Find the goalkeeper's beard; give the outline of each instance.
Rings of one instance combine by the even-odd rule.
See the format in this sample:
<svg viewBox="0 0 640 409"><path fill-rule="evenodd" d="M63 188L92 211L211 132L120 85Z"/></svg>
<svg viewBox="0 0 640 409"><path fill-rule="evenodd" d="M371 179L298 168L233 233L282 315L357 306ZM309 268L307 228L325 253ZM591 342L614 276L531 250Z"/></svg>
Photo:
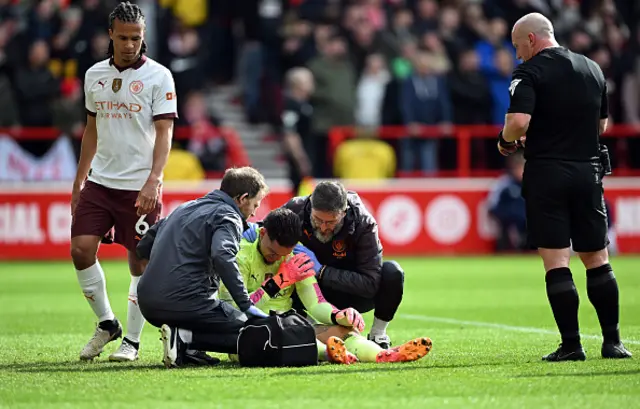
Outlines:
<svg viewBox="0 0 640 409"><path fill-rule="evenodd" d="M344 219L337 224L331 233L327 235L323 235L320 230L320 229L315 226L313 226L314 230L314 235L318 241L319 241L324 244L330 242L333 238L335 236L336 232L339 232L342 228L344 224Z"/></svg>

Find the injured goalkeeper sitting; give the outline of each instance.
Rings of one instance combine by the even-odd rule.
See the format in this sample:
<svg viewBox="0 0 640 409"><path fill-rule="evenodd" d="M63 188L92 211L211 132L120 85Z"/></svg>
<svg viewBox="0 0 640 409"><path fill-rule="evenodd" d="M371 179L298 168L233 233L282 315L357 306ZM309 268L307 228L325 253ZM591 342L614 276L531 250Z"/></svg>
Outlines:
<svg viewBox="0 0 640 409"><path fill-rule="evenodd" d="M251 223L251 228L257 230L258 240L250 242L242 238L237 256L238 267L254 305L266 313L270 311L285 312L292 308L292 296L295 291L303 304L309 319L314 323L316 334L319 360L342 364L350 364L356 362L374 362L383 363L416 361L428 354L432 346L430 338L416 338L402 345L385 350L373 342L360 335L365 326L364 320L359 312L352 308L339 310L325 300L317 283L310 259L305 253L294 254L294 247L303 246L297 242L302 230L300 219L296 214L285 208L279 208L270 212L260 226ZM233 304L232 298L224 286L221 286L219 298Z"/></svg>

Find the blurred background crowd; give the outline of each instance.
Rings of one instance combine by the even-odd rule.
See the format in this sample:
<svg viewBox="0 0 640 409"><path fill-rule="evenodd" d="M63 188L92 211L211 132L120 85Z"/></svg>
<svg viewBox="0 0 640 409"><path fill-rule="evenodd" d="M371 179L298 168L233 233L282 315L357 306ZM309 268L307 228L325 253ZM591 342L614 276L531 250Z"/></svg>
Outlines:
<svg viewBox="0 0 640 409"><path fill-rule="evenodd" d="M296 187L307 177L384 178L417 173L422 176L458 167L457 125L502 125L509 102L508 88L513 69L518 63L509 37L515 20L530 12L540 12L552 19L560 44L590 57L602 67L608 81L611 121L631 126L632 138L615 139L614 167L622 161L630 168L640 168L640 87L640 0L140 0L147 17L147 40L150 56L171 69L176 83L180 115L174 151L166 173L169 179L198 179L231 165L251 163L261 168L285 169ZM53 127L71 138L77 152L85 118L82 83L86 69L106 57L108 14L117 2L112 0L0 0L0 127L35 158L45 154L55 141L34 135L31 127ZM495 138L473 140L472 165L498 171L506 166L495 150ZM355 125L357 138L346 141L329 154L331 129ZM507 174L517 175L521 167L507 164ZM431 133L445 138L424 138ZM267 146L276 147L269 156Z"/></svg>

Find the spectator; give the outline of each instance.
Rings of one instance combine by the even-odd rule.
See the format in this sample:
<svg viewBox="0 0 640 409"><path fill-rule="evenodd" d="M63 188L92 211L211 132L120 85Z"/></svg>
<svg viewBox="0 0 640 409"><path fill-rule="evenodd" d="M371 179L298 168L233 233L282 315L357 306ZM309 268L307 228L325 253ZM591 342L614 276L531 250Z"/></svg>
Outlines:
<svg viewBox="0 0 640 409"><path fill-rule="evenodd" d="M413 38L411 30L413 23L413 15L409 9L401 8L395 11L394 13L391 27L383 32L381 35L381 51L388 62L402 55L402 45Z"/></svg>
<svg viewBox="0 0 640 409"><path fill-rule="evenodd" d="M479 56L481 70L489 74L493 73L497 67L495 65L496 60L495 55L497 50L504 49L510 50L515 59L515 51L510 41L506 39L508 32L506 21L498 17L491 20L483 39L476 44L476 50Z"/></svg>
<svg viewBox="0 0 640 409"><path fill-rule="evenodd" d="M19 117L18 108L9 77L5 73L0 73L0 127L13 127L19 125Z"/></svg>
<svg viewBox="0 0 640 409"><path fill-rule="evenodd" d="M507 158L507 173L498 180L490 192L487 204L489 213L494 219L498 226L498 235L496 243L496 251L507 251L524 250L526 247L526 237L525 204L521 194L522 180L525 161L521 151Z"/></svg>
<svg viewBox="0 0 640 409"><path fill-rule="evenodd" d="M504 49L499 49L494 53L495 64L494 62L495 69L489 69L485 70L485 75L489 82L493 101L492 108L492 119L491 123L499 125L504 123L504 119L510 103L509 87L514 67L514 60L513 55L510 50Z"/></svg>
<svg viewBox="0 0 640 409"><path fill-rule="evenodd" d="M228 155L228 144L215 125L216 122L208 112L206 102L203 94L198 91L194 91L187 95L185 99L183 114L185 118L187 125L190 129L190 138L187 146L188 150L198 158L206 171L223 171L228 165L227 159Z"/></svg>
<svg viewBox="0 0 640 409"><path fill-rule="evenodd" d="M55 34L51 42L52 46L51 55L52 60L49 65L54 77L74 78L78 76L78 64L75 58L77 54L77 47L82 43L78 36L78 32L82 23L82 10L75 7L69 7L62 12L61 26L59 31Z"/></svg>
<svg viewBox="0 0 640 409"><path fill-rule="evenodd" d="M178 28L169 37L169 50L171 54L171 58L168 66L173 74L175 82L177 95L187 95L191 92L202 88L205 80L204 69L201 58L200 51L200 39L196 30L192 28ZM182 105L180 97L178 100L178 108L181 112Z"/></svg>
<svg viewBox="0 0 640 409"><path fill-rule="evenodd" d="M52 74L47 67L49 56L49 49L45 41L41 40L37 40L31 46L29 50L29 61L27 66L20 69L16 74L16 79L15 83L16 91L16 98L18 102L20 115L20 121L23 126L38 127L45 127L53 125L53 118L51 106L52 101L57 95L59 91L59 83L54 78Z"/></svg>
<svg viewBox="0 0 640 409"><path fill-rule="evenodd" d="M320 55L309 63L309 68L313 74L316 84L316 90L311 101L315 112L313 124L314 140L314 146L312 159L314 176L319 178L328 176L327 150L328 142L328 132L332 127L351 125L355 122L353 109L356 104L355 92L356 88L356 78L354 68L346 54L346 45L342 37L332 35L322 46Z"/></svg>
<svg viewBox="0 0 640 409"><path fill-rule="evenodd" d="M438 3L434 0L418 0L416 16L414 26L414 30L417 35L421 36L427 32L438 30Z"/></svg>
<svg viewBox="0 0 640 409"><path fill-rule="evenodd" d="M460 35L460 15L457 9L451 7L447 7L442 9L438 32L440 40L443 43L449 60L455 63L457 60L459 54L465 47L464 42Z"/></svg>
<svg viewBox="0 0 640 409"><path fill-rule="evenodd" d="M289 169L289 176L292 186L293 194L297 195L303 180L313 174L312 163L309 158L313 153L314 146L311 131L311 126L313 115L313 108L309 102L310 98L314 91L314 79L309 69L298 67L288 72L286 76L286 82L287 88L285 94L284 109L281 120L282 143Z"/></svg>
<svg viewBox="0 0 640 409"><path fill-rule="evenodd" d="M84 128L84 124L86 117L86 112L83 101L83 92L82 83L76 78L66 78L61 85L61 96L53 103L54 121L54 126L64 134L76 138L81 138Z"/></svg>
<svg viewBox="0 0 640 409"><path fill-rule="evenodd" d="M79 55L78 60L78 70L79 74L85 73L88 69L98 62L107 58L107 54L110 37L104 32L98 32L91 39L89 49ZM80 75L81 81L84 81L84 75Z"/></svg>
<svg viewBox="0 0 640 409"><path fill-rule="evenodd" d="M305 66L316 54L315 38L311 35L313 31L312 25L308 22L303 20L297 20L285 28L285 36L283 44L282 59L282 69L285 72L294 67Z"/></svg>
<svg viewBox="0 0 640 409"><path fill-rule="evenodd" d="M453 116L455 124L487 124L492 122L491 108L492 106L492 97L490 91L489 83L485 76L479 71L479 58L475 50L471 49L461 53L459 59L458 68L451 74L449 82L451 91L451 97L453 109Z"/></svg>
<svg viewBox="0 0 640 409"><path fill-rule="evenodd" d="M383 101L386 87L390 79L390 75L386 67L385 61L381 54L372 54L367 57L365 69L359 81L357 91L357 101L355 117L357 125L368 127L378 127L381 123Z"/></svg>
<svg viewBox="0 0 640 409"><path fill-rule="evenodd" d="M446 128L452 121L452 112L447 81L443 75L435 70L435 60L433 56L427 53L421 53L416 58L414 74L404 81L401 91L401 100L403 120L409 131L409 137L403 138L400 142L401 168L404 171L411 171L417 169L414 165L414 154L418 154L420 158L420 169L431 172L438 170L438 142L434 139L425 139L419 138L421 125L442 125Z"/></svg>
<svg viewBox="0 0 640 409"><path fill-rule="evenodd" d="M355 69L358 76L362 75L366 62L367 56L378 51L381 47L379 38L373 26L368 21L362 21L351 34L352 38L352 44L350 48L350 55L354 62Z"/></svg>

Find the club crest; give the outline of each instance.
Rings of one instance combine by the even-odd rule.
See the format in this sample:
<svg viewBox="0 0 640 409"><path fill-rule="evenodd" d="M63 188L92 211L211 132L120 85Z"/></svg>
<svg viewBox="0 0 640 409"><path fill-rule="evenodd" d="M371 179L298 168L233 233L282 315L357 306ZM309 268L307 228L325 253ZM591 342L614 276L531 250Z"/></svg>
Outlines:
<svg viewBox="0 0 640 409"><path fill-rule="evenodd" d="M137 80L132 82L131 83L129 88L132 94L139 94L143 89L144 87L142 81Z"/></svg>
<svg viewBox="0 0 640 409"><path fill-rule="evenodd" d="M122 79L118 78L115 78L112 83L112 90L115 94L116 93L121 89L122 83Z"/></svg>

